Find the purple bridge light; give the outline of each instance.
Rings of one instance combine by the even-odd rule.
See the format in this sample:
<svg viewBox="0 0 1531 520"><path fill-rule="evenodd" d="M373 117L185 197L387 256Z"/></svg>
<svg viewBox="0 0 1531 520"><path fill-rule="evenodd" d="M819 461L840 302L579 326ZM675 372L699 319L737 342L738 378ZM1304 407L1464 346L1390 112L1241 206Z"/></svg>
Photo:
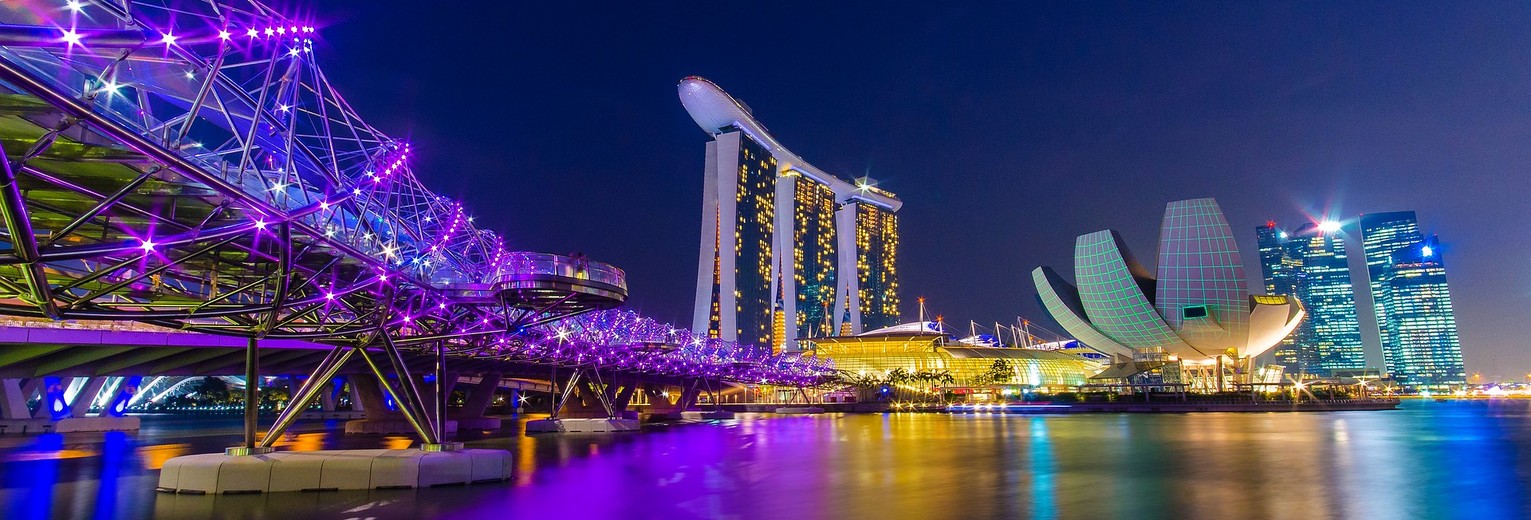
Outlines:
<svg viewBox="0 0 1531 520"><path fill-rule="evenodd" d="M0 7L0 208L0 314L27 318L134 321L171 329L250 338L247 374L255 380L257 340L302 340L334 348L312 375L323 377L356 353L381 375L385 365L407 376L403 354L436 356L438 369L451 359L492 360L628 374L801 386L817 384L834 369L828 361L699 337L618 308L627 295L625 274L618 268L583 258L509 251L501 235L477 227L464 204L429 191L412 170L413 147L369 124L354 111L313 58L315 23L291 19L254 0L86 2L25 0ZM418 391L394 388L426 416Z"/></svg>

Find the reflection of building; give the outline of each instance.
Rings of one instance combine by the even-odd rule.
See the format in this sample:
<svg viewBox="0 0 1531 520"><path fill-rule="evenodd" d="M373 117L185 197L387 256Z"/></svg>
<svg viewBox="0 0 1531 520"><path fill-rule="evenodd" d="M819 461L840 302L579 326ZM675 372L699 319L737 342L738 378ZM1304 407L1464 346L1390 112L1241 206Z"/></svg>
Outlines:
<svg viewBox="0 0 1531 520"><path fill-rule="evenodd" d="M1032 272L1033 280L1048 313L1075 338L1096 349L1138 362L1153 363L1172 359L1211 360L1220 371L1225 357L1240 361L1263 353L1289 334L1303 318L1302 304L1282 296L1252 296L1246 288L1242 261L1230 229L1214 199L1195 199L1169 203L1162 222L1156 276L1136 261L1115 231L1103 230L1077 237L1075 248L1074 284L1070 284L1050 268L1040 267ZM1112 369L1112 379L1130 379L1126 360ZM1247 379L1248 370L1229 369Z"/></svg>
<svg viewBox="0 0 1531 520"><path fill-rule="evenodd" d="M1277 228L1273 221L1255 229L1261 248L1262 269L1269 294L1293 296L1302 301L1309 318L1275 352L1276 361L1292 372L1327 376L1364 369L1365 363L1348 261L1339 224L1331 222L1324 224L1306 223L1291 234Z"/></svg>
<svg viewBox="0 0 1531 520"><path fill-rule="evenodd" d="M1454 313L1438 242L1434 235L1425 240L1418 230L1414 212L1392 212L1362 215L1360 220L1363 246L1367 262L1373 301L1387 370L1403 384L1417 387L1438 388L1466 383Z"/></svg>
<svg viewBox="0 0 1531 520"><path fill-rule="evenodd" d="M997 360L1005 375L997 379L1004 384L1062 388L1081 386L1089 376L1100 371L1104 365L1085 356L1095 353L1088 349L1078 347L1049 350L1014 348L976 347L958 343L939 330L935 322L927 322L917 330L909 324L877 330L854 336L819 338L812 340L816 346L816 354L833 358L837 369L853 374L884 375L896 369L902 369L907 373L946 373L952 377L952 383L919 383L925 386L968 387L987 386L995 383L994 375Z"/></svg>
<svg viewBox="0 0 1531 520"><path fill-rule="evenodd" d="M714 138L706 146L702 227L693 329L724 339L797 350L797 338L828 336L847 327L853 332L892 325L899 321L898 279L896 265L899 241L896 213L903 203L865 177L852 183L813 167L782 146L751 114L749 108L706 79L689 76L678 85L681 101L694 120ZM784 316L784 338L772 330L776 312Z"/></svg>

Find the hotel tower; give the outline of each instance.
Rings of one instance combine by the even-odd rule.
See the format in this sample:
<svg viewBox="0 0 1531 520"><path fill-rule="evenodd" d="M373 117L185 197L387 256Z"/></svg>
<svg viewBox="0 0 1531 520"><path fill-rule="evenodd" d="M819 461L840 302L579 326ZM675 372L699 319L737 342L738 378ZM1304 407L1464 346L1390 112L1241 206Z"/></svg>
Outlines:
<svg viewBox="0 0 1531 520"><path fill-rule="evenodd" d="M836 335L845 330L855 333L900 323L896 260L899 244L897 214L902 202L867 178L848 181L814 167L780 144L752 114L750 108L708 80L695 76L683 79L678 85L680 101L697 124L712 137L705 150L704 185L693 330L718 338L771 347L774 351L798 351L801 340Z"/></svg>

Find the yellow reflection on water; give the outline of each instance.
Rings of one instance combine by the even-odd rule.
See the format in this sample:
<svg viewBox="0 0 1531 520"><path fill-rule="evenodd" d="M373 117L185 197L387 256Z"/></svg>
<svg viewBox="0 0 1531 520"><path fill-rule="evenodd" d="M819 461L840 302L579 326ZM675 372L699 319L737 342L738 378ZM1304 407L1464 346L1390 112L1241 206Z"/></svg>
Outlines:
<svg viewBox="0 0 1531 520"><path fill-rule="evenodd" d="M143 459L146 469L161 469L165 462L171 458L187 454L189 452L191 445L184 443L176 443L172 444L164 444L144 446L138 449L140 454Z"/></svg>
<svg viewBox="0 0 1531 520"><path fill-rule="evenodd" d="M414 441L412 438L405 436L388 436L384 438L384 447L387 449L408 449L412 445Z"/></svg>
<svg viewBox="0 0 1531 520"><path fill-rule="evenodd" d="M536 449L537 441L526 433L526 423L531 420L545 418L547 414L523 414L517 418L516 431L518 435L517 440L517 447L515 477L515 486L520 487L530 486L533 482L533 477L537 464Z"/></svg>

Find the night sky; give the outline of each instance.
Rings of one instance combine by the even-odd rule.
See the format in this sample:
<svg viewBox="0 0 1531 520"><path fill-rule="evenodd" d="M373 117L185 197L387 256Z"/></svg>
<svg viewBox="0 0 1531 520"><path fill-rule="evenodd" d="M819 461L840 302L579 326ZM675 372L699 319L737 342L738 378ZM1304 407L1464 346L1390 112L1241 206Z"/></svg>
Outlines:
<svg viewBox="0 0 1531 520"><path fill-rule="evenodd" d="M1121 231L1140 258L1151 261L1164 204L1176 199L1215 196L1235 229L1252 282L1259 278L1253 227L1271 218L1290 228L1324 214L1351 220L1359 213L1416 209L1424 232L1441 234L1469 372L1514 379L1531 373L1531 343L1523 332L1531 305L1531 215L1522 204L1531 190L1531 9L1512 3L1105 4L896 7L892 3L783 2L630 3L482 2L427 4L397 0L316 1L323 42L318 50L329 77L372 124L417 143L416 174L439 192L466 201L481 226L501 230L515 249L585 254L627 269L633 307L657 318L689 325L695 278L705 136L677 101L676 82L688 75L705 76L745 102L784 144L819 167L847 178L869 174L903 199L901 281L909 319L920 294L952 323L1041 320L1028 272L1043 263L1068 273L1074 236L1106 227ZM1369 304L1362 302L1363 331L1371 335ZM1374 338L1369 338L1370 365L1381 364Z"/></svg>

